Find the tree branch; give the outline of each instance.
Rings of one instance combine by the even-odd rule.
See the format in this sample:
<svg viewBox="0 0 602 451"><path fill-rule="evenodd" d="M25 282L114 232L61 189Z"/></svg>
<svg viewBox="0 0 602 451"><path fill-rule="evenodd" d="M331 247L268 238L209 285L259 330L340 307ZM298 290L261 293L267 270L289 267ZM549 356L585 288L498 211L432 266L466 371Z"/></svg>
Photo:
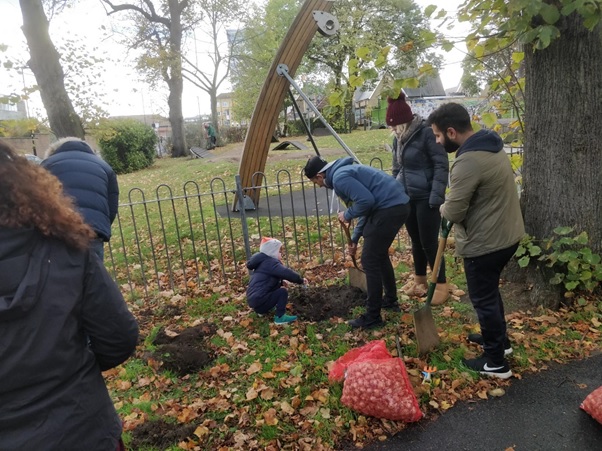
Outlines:
<svg viewBox="0 0 602 451"><path fill-rule="evenodd" d="M109 6L113 10L106 13L110 15L116 12L124 11L128 10L137 12L144 16L148 21L155 23L160 23L164 25L169 28L171 25L170 20L157 14L152 3L148 0L144 0L149 7L150 13L146 11L140 7L132 4L125 4L115 5L109 0L100 0Z"/></svg>

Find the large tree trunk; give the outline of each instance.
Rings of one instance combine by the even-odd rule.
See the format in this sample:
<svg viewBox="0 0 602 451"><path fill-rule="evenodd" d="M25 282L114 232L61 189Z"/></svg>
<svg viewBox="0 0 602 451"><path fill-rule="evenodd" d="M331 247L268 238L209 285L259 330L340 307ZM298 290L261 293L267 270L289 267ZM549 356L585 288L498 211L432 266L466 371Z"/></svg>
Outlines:
<svg viewBox="0 0 602 451"><path fill-rule="evenodd" d="M182 31L181 17L184 6L176 0L169 0L169 4L171 24L170 28L171 74L169 85L170 91L168 101L170 122L172 129L172 157L181 157L187 155L187 149L182 108L183 81L182 72L182 57L181 53Z"/></svg>
<svg viewBox="0 0 602 451"><path fill-rule="evenodd" d="M577 232L587 231L591 242L591 248L598 253L602 251L602 141L599 136L602 113L602 73L600 63L602 59L602 28L599 24L593 33L586 30L579 15L573 14L559 20L560 37L544 50L526 50L526 62L525 117L526 121L522 203L527 233L539 239L551 237L556 226L574 226Z"/></svg>
<svg viewBox="0 0 602 451"><path fill-rule="evenodd" d="M29 66L33 72L40 90L42 101L47 113L51 129L57 138L72 136L84 139L84 130L80 118L76 113L64 86L64 73L60 64L60 57L50 38L49 31L49 23L42 6L41 0L20 0L20 5L23 18L23 25L22 29L27 41L30 52Z"/></svg>
<svg viewBox="0 0 602 451"><path fill-rule="evenodd" d="M211 120L215 128L216 135L219 139L219 133L220 125L218 120L217 107L217 89L211 89L208 91L210 96ZM231 104L230 106L230 111L231 109ZM231 110L230 112L231 115Z"/></svg>

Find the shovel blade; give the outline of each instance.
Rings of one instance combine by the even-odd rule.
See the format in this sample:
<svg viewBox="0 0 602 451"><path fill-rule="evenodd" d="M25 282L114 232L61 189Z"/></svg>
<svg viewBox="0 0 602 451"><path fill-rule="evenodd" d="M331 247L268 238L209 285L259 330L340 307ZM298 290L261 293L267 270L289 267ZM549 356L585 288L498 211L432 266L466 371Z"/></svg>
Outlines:
<svg viewBox="0 0 602 451"><path fill-rule="evenodd" d="M440 341L435 322L432 313L430 303L429 303L414 312L413 316L417 345L418 353L420 356L424 355L439 345Z"/></svg>
<svg viewBox="0 0 602 451"><path fill-rule="evenodd" d="M350 267L352 268L348 268L349 282L350 287L356 287L360 289L365 293L367 293L367 287L366 276L364 272L354 267Z"/></svg>

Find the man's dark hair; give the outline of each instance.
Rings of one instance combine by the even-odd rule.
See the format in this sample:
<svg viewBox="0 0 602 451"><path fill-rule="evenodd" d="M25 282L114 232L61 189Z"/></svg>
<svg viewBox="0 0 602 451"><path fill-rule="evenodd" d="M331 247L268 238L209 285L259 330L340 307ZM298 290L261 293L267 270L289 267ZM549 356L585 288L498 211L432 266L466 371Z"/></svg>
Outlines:
<svg viewBox="0 0 602 451"><path fill-rule="evenodd" d="M429 125L435 125L440 131L445 132L449 127L454 128L457 132L462 133L473 129L472 127L469 113L463 106L457 103L445 103L430 114L427 121Z"/></svg>

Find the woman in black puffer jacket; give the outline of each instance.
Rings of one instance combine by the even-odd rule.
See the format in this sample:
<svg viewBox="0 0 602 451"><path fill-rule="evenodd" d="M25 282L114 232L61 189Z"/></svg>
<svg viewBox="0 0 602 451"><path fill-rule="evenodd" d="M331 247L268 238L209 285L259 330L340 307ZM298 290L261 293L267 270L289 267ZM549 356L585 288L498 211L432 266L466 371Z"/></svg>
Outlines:
<svg viewBox="0 0 602 451"><path fill-rule="evenodd" d="M425 296L427 289L427 263L433 270L438 244L438 234L441 221L439 207L444 202L449 170L449 160L444 148L436 143L432 130L419 115L414 114L405 100L405 95L402 91L397 99L388 98L388 106L386 120L394 135L393 146L393 176L403 184L410 199L411 212L406 222L406 227L411 240L414 265L414 278L401 289L411 296ZM446 281L444 260L437 278L437 285L431 304L440 305L449 298L449 289Z"/></svg>
<svg viewBox="0 0 602 451"><path fill-rule="evenodd" d="M96 235L67 198L58 179L44 169L17 155L11 147L0 140L0 329L2 336L0 343L0 450L64 450L113 451L125 449L121 440L122 426L101 373L122 363L134 352L138 338L138 324L128 308L119 289L97 257L90 249L90 242Z"/></svg>

